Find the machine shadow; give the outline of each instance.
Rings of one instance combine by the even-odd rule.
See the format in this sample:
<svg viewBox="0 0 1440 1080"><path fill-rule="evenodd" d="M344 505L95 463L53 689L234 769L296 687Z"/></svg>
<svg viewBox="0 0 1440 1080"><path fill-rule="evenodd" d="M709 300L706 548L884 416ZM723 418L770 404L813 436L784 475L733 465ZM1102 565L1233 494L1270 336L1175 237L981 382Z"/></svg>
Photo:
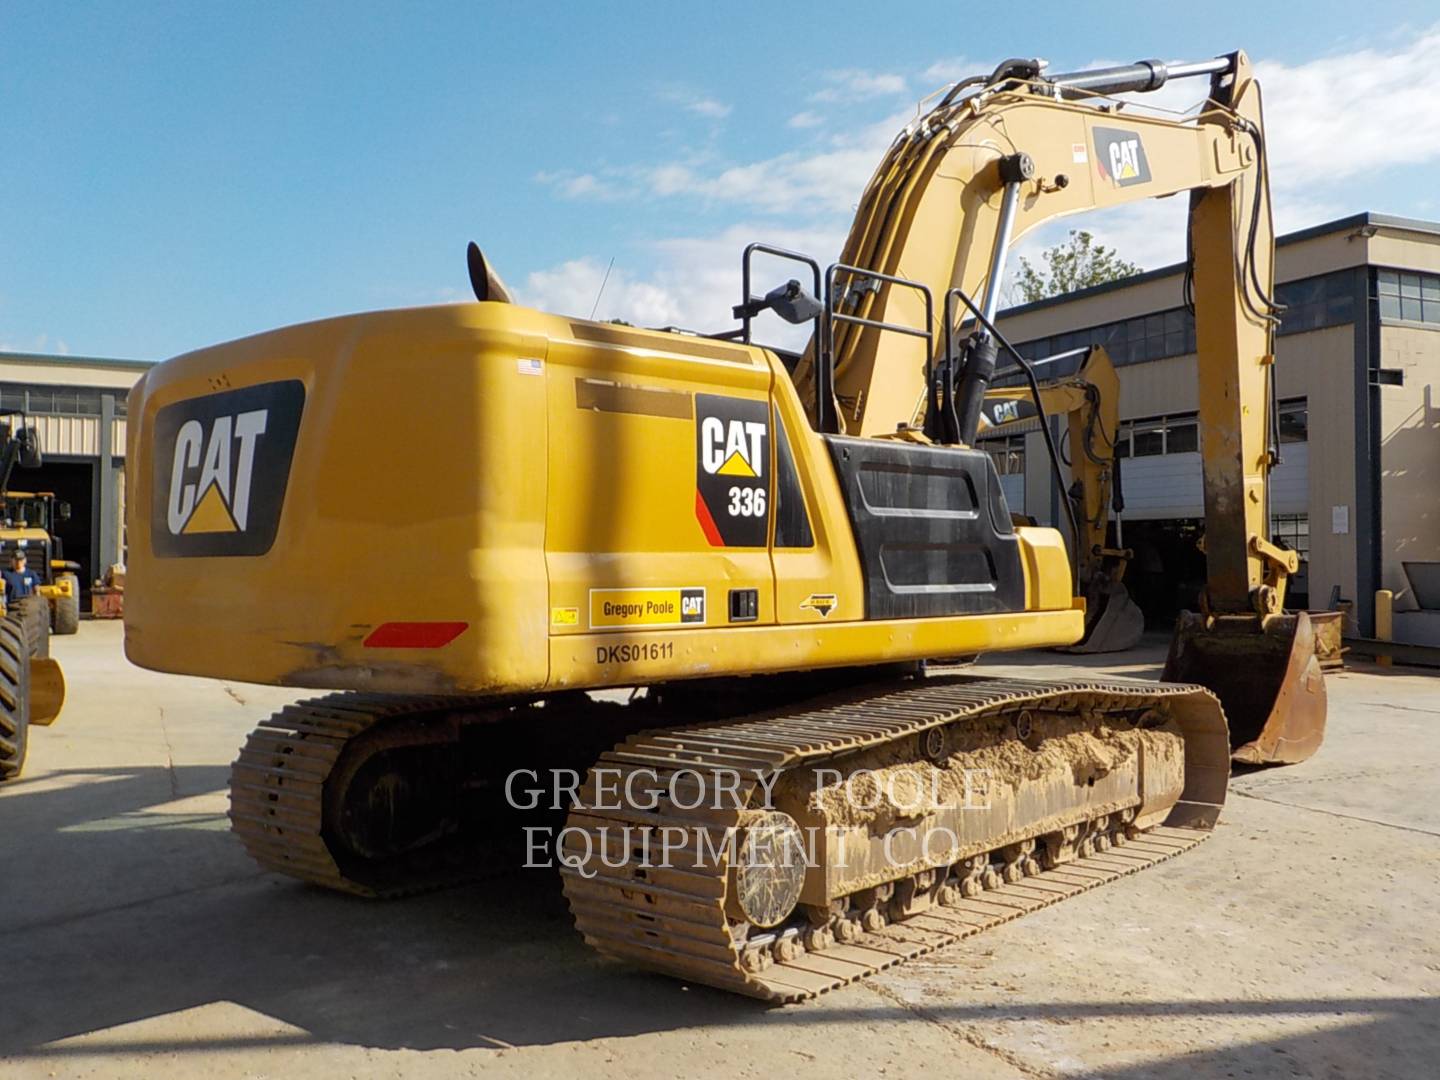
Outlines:
<svg viewBox="0 0 1440 1080"><path fill-rule="evenodd" d="M113 830L73 828L85 815L103 821L140 814L176 781L164 769L119 776L104 785L50 790L0 804L0 817L29 823L6 839L6 873L14 873L19 845L45 851L48 877L25 887L60 894L77 885L54 868L99 876L119 887L141 846L173 871L164 888L130 902L71 915L32 912L0 972L0 993L10 1004L10 1022L0 1028L0 1058L53 1061L67 1056L340 1043L383 1049L461 1049L519 1047L722 1026L871 1024L893 1019L905 1008L862 989L839 991L815 1003L782 1009L636 970L593 955L573 929L555 870L515 866L477 884L397 901L373 902L331 893L256 871L231 835L212 827L141 831L117 850ZM1254 1043L1238 1043L1089 1075L1162 1078L1255 1073L1344 1061L1360 1076L1372 1060L1399 1067L1398 1075L1418 1075L1440 1049L1440 1001L1428 998L1317 998L1307 1000L1055 1003L996 1009L993 1004L911 1006L915 1014L947 1025L1124 1018L1155 1020L1158 1040L1166 1019L1209 1015L1315 1017L1330 1026ZM94 1038L59 1047L46 1043L217 1002L232 1003L300 1029L292 1033L179 1041ZM221 782L224 769L206 767L178 784L191 790Z"/></svg>
<svg viewBox="0 0 1440 1080"><path fill-rule="evenodd" d="M85 770L85 782L66 786L60 773L41 779L33 792L0 801L0 899L21 942L0 965L0 997L10 1002L11 1022L0 1026L0 1056L28 1054L48 1042L216 1002L231 1002L305 1030L301 1041L341 1042L381 1048L461 1048L558 1042L760 1018L765 1006L701 987L691 987L605 960L589 950L574 929L554 867L523 867L522 844L510 844L493 875L472 885L391 901L370 901L329 892L258 870L226 828L222 812L165 815L148 809L169 801L174 786L193 793L223 787L225 767Z"/></svg>

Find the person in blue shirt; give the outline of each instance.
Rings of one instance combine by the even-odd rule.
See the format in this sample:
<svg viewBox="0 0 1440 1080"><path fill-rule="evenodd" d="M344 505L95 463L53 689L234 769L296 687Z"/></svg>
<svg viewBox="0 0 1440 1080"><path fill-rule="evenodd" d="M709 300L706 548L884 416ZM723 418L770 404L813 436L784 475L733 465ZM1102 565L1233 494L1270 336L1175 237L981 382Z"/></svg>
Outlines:
<svg viewBox="0 0 1440 1080"><path fill-rule="evenodd" d="M18 549L12 554L11 568L3 572L6 604L13 603L23 598L34 594L42 582L40 576L26 567L26 556L23 549Z"/></svg>

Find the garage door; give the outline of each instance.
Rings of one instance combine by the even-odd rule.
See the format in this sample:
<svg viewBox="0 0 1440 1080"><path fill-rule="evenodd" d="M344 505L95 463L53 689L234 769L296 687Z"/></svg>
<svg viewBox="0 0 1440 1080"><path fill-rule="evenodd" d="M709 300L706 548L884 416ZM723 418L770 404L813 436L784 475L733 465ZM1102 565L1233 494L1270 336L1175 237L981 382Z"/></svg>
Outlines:
<svg viewBox="0 0 1440 1080"><path fill-rule="evenodd" d="M1125 459L1122 464L1122 482L1125 505L1124 517L1139 520L1199 518L1204 516L1201 456L1197 451ZM1272 473L1271 513L1308 513L1308 443L1296 442L1283 445L1283 463Z"/></svg>

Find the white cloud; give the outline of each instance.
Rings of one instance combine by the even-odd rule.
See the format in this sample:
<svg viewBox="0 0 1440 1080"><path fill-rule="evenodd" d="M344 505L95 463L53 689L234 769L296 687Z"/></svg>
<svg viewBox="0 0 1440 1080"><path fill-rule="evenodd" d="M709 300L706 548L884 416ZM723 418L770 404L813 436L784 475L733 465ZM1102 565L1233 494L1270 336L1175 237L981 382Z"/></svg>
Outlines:
<svg viewBox="0 0 1440 1080"><path fill-rule="evenodd" d="M612 179L603 179L592 173L578 173L562 170L560 171L543 171L536 173L534 179L539 183L551 187L564 198L579 198L612 199L621 197L625 191Z"/></svg>
<svg viewBox="0 0 1440 1080"><path fill-rule="evenodd" d="M690 111L702 116L713 119L723 119L731 114L732 109L730 105L722 103L711 98L701 98L688 103L685 107Z"/></svg>
<svg viewBox="0 0 1440 1080"><path fill-rule="evenodd" d="M985 67L963 57L951 57L933 63L922 72L920 77L928 85L936 85L955 82L961 79L993 70L993 66Z"/></svg>
<svg viewBox="0 0 1440 1080"><path fill-rule="evenodd" d="M621 318L640 325L666 325L679 321L683 310L672 293L652 283L634 279L622 268L612 268L606 280L607 264L587 257L568 261L552 268L531 273L520 291L521 302L555 313L586 318L594 311L598 318Z"/></svg>
<svg viewBox="0 0 1440 1080"><path fill-rule="evenodd" d="M26 341L0 340L0 352L64 355L69 355L71 350L66 340L57 338L52 340L49 334L41 333Z"/></svg>
<svg viewBox="0 0 1440 1080"><path fill-rule="evenodd" d="M885 149L908 117L899 116L827 140L826 148L813 153L791 152L749 163L712 165L707 162L673 162L639 169L646 195L696 198L710 204L725 204L745 207L747 211L818 216L850 213Z"/></svg>
<svg viewBox="0 0 1440 1080"><path fill-rule="evenodd" d="M659 97L664 101L678 106L697 115L713 120L723 120L731 114L733 106L706 95L699 94L685 87L672 86L661 91Z"/></svg>
<svg viewBox="0 0 1440 1080"><path fill-rule="evenodd" d="M1256 66L1265 94L1267 136L1271 151L1273 181L1277 188L1299 189L1381 171L1388 166L1420 164L1440 159L1440 111L1433 104L1440 96L1440 29L1437 25L1392 53L1363 49L1292 66L1276 62L1259 62Z"/></svg>
<svg viewBox="0 0 1440 1080"><path fill-rule="evenodd" d="M1440 161L1440 111L1424 104L1440 98L1440 30L1439 26L1388 48L1358 50L1297 64L1260 61L1257 67L1264 88L1277 228L1282 233L1368 207L1369 199L1355 180L1391 167ZM540 178L566 197L690 199L749 218L777 215L806 222L810 238L789 245L829 258L837 253L856 201L890 141L911 117L905 110L873 123L826 135L820 147L749 161L718 161L711 155L583 173L542 174ZM646 253L653 258L644 269L616 267L599 314L649 324L677 323L713 330L725 325L738 279L738 252L749 239L767 238L765 228L735 225L710 235L653 243ZM1183 195L1062 219L1033 232L1018 243L1010 264L1063 239L1070 228L1085 228L1128 260L1153 269L1183 258L1187 201ZM534 274L523 292L536 303L587 315L604 269L585 259ZM829 73L825 90L837 101L904 93L908 84L902 76L849 70ZM1157 94L1135 96L1136 102L1182 114L1204 97L1204 80L1174 81ZM944 59L924 71L925 79L950 80L989 68L983 63ZM802 129L845 119L859 108L820 114L807 109L789 118L788 127ZM1415 102L1415 107L1392 107L1395 102Z"/></svg>
<svg viewBox="0 0 1440 1080"><path fill-rule="evenodd" d="M676 325L709 333L734 327L731 307L740 301L740 256L746 244L757 240L814 255L824 265L837 257L844 236L843 229L785 229L738 223L716 234L658 240L643 246L644 269L616 263L601 294L607 260L580 258L528 275L517 295L522 303L566 315L588 317L593 309L597 319L620 319L642 326ZM799 277L809 289L805 268L760 256L753 262L755 292L762 292L792 277ZM809 333L809 326L791 327L767 316L756 330L756 340L793 347L804 343Z"/></svg>
<svg viewBox="0 0 1440 1080"><path fill-rule="evenodd" d="M811 94L808 100L818 103L831 103L854 102L873 98L905 94L908 90L908 84L903 76L891 73L879 73L858 69L845 69L826 72L823 77L829 85Z"/></svg>

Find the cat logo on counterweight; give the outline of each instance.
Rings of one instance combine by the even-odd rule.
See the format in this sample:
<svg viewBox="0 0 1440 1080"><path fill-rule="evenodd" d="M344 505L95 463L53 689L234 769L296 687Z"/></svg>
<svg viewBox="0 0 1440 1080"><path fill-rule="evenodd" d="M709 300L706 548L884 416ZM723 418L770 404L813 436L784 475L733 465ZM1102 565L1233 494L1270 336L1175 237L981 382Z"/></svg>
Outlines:
<svg viewBox="0 0 1440 1080"><path fill-rule="evenodd" d="M277 529L304 401L304 385L296 379L184 400L162 408L156 415L153 453L151 531L153 549L159 557L261 555L270 549Z"/></svg>

